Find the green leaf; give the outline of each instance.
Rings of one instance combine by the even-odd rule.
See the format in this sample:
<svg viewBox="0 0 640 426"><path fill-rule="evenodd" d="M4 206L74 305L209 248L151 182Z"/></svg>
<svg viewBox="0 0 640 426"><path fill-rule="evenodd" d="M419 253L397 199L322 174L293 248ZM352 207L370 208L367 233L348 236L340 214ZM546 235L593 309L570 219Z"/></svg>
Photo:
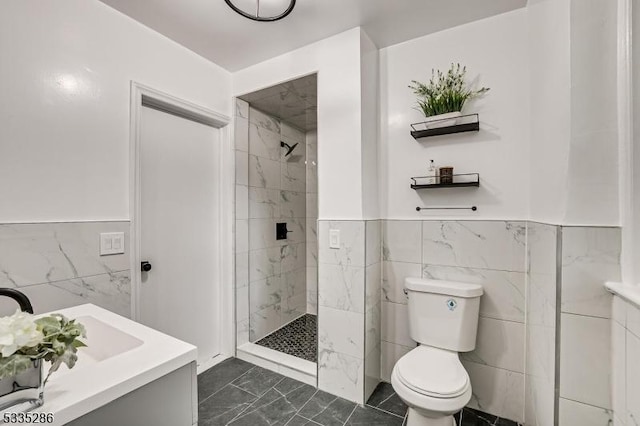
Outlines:
<svg viewBox="0 0 640 426"><path fill-rule="evenodd" d="M11 356L4 358L0 358L0 378L5 378L14 376L27 370L33 366L32 360L29 356L23 355L15 354Z"/></svg>
<svg viewBox="0 0 640 426"><path fill-rule="evenodd" d="M467 88L465 83L466 67L459 64L452 64L448 71L444 73L440 70L432 70L431 78L428 85L412 79L410 86L417 98L418 107L426 117L450 112L461 111L468 100L481 95L489 90L488 88L482 88L475 91Z"/></svg>

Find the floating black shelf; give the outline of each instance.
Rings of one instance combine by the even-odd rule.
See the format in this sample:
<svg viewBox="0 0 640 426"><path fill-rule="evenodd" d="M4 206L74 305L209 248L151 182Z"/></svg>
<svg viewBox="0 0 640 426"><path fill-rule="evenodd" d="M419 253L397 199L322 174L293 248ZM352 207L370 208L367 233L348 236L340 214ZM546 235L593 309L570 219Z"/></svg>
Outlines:
<svg viewBox="0 0 640 426"><path fill-rule="evenodd" d="M427 137L475 131L479 131L480 127L479 116L478 114L470 114L457 117L422 122L411 124L412 129L411 134L416 140Z"/></svg>
<svg viewBox="0 0 640 426"><path fill-rule="evenodd" d="M453 175L453 181L450 183L440 183L440 177L411 177L412 181L411 188L415 190L419 189L440 188L463 187L480 187L480 180L479 173L468 173L466 174L457 174ZM435 180L436 183L427 183L428 179Z"/></svg>

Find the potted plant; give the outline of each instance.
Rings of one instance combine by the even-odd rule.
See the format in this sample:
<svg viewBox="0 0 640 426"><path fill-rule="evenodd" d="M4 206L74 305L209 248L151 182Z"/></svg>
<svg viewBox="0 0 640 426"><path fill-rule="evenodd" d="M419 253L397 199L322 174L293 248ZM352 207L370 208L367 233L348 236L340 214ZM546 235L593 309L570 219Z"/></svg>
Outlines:
<svg viewBox="0 0 640 426"><path fill-rule="evenodd" d="M462 115L462 111L466 102L487 92L489 88L483 87L477 90L470 89L465 80L466 67L459 64L452 64L449 70L445 73L439 70L432 69L432 75L429 83L425 84L415 80L409 86L417 96L418 110L422 112L427 119L430 128L450 126L456 124L456 118Z"/></svg>
<svg viewBox="0 0 640 426"><path fill-rule="evenodd" d="M52 373L56 371L63 363L69 368L73 368L77 360L77 349L86 345L79 339L86 338L86 333L83 325L60 314L54 314L36 319L34 315L18 310L13 316L0 317L0 413L27 411L43 404L43 388ZM42 371L44 362L51 363L47 376L43 379Z"/></svg>

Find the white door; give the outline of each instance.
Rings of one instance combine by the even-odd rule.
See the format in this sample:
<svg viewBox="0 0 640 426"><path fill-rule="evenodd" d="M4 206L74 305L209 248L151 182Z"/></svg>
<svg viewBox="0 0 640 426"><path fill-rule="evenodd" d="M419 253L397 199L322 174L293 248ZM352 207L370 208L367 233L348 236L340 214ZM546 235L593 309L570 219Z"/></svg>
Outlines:
<svg viewBox="0 0 640 426"><path fill-rule="evenodd" d="M151 271L141 273L139 308L139 321L147 325L198 347L198 365L205 364L220 352L220 287L216 273L220 266L217 224L220 219L218 211L219 201L217 168L220 151L220 130L209 126L143 106L140 121L140 221L140 260L151 263Z"/></svg>

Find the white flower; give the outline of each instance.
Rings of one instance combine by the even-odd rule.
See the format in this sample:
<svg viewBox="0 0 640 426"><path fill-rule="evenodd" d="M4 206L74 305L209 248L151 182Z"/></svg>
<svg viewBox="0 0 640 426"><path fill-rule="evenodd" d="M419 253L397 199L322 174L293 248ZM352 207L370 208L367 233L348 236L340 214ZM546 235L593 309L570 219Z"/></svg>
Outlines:
<svg viewBox="0 0 640 426"><path fill-rule="evenodd" d="M37 328L33 315L17 310L14 315L6 317L0 317L0 355L3 357L9 357L17 351L23 348L33 347L39 344L43 341L44 337L43 333Z"/></svg>

